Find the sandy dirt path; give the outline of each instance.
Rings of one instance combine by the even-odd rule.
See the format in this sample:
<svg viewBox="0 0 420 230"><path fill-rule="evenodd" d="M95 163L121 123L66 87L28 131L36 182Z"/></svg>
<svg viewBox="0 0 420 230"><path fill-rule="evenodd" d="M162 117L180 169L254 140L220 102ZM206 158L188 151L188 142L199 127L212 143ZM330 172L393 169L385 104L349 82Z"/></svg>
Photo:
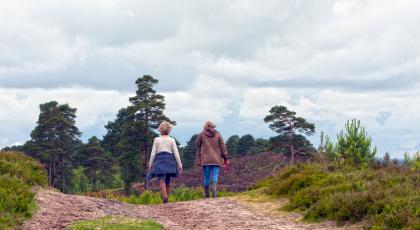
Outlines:
<svg viewBox="0 0 420 230"><path fill-rule="evenodd" d="M162 224L167 229L195 229L256 229L260 230L267 229L338 229L334 223L329 222L318 224L304 224L296 221L296 216L287 217L283 216L270 215L239 200L232 198L205 199L193 201L172 203L163 205L155 205L145 206L125 204L113 201L88 197L63 194L56 191L40 189L37 193L36 199L38 204L38 210L32 219L24 224L23 229L29 229L34 230L43 229L63 229L72 222L79 220L90 219L94 219L107 216L122 216L131 218L146 219L152 219Z"/></svg>

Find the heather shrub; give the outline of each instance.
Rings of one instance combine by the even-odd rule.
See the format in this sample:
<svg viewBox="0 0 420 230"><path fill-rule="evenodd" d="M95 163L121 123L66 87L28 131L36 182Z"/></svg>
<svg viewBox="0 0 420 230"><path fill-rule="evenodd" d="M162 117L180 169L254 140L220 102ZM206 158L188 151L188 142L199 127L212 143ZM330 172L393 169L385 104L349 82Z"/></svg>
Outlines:
<svg viewBox="0 0 420 230"><path fill-rule="evenodd" d="M13 152L2 152L0 154L0 229L11 229L22 223L26 219L32 216L36 208L34 198L35 194L31 190L32 186L37 185L43 186L47 184L47 175L41 164L29 157L21 153Z"/></svg>
<svg viewBox="0 0 420 230"><path fill-rule="evenodd" d="M331 163L327 164L309 163L311 164L290 165L277 174L257 183L253 188L260 188L265 187L264 191L274 196L285 196L289 198L289 203L281 208L285 210L301 212L307 221L317 221L325 219L334 220L339 224L362 221L368 228L385 229L419 229L420 223L420 175L418 171L413 171L411 167L391 165L380 167L358 167Z"/></svg>
<svg viewBox="0 0 420 230"><path fill-rule="evenodd" d="M22 153L14 152L0 152L0 174L7 174L13 177L14 176L22 180L26 184L31 185L43 185L41 186L47 185L47 174L43 166L39 162L28 156Z"/></svg>

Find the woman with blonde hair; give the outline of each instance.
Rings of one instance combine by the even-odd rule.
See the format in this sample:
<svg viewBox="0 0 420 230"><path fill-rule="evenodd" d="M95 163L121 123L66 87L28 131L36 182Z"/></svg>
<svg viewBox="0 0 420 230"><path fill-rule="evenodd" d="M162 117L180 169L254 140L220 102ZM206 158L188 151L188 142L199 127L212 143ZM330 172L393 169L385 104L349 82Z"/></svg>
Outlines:
<svg viewBox="0 0 420 230"><path fill-rule="evenodd" d="M160 136L155 138L154 141L150 159L149 164L149 173L147 177L148 183L152 178L157 177L159 180L159 187L163 201L163 203L167 203L171 185L171 177L177 177L179 173L182 173L182 165L180 157L175 139L169 136L172 128L171 124L165 121L160 124L158 129L160 133Z"/></svg>
<svg viewBox="0 0 420 230"><path fill-rule="evenodd" d="M206 198L210 198L210 188L212 193L213 197L218 197L217 188L219 172L221 166L228 167L229 163L227 149L220 133L215 129L216 125L212 121L207 121L204 125L203 130L198 136L196 140L196 144L198 148L197 152L196 163L198 166L202 166L203 172L203 176L204 194Z"/></svg>

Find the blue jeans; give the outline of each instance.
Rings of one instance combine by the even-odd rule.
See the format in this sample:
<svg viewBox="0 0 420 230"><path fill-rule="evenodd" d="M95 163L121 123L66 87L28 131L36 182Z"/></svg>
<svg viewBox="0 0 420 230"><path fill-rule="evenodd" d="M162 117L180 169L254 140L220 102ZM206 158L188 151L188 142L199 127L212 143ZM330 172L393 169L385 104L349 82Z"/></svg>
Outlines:
<svg viewBox="0 0 420 230"><path fill-rule="evenodd" d="M203 168L203 180L204 186L209 186L211 181L216 184L218 183L218 179L220 168L220 166L216 165L204 165Z"/></svg>

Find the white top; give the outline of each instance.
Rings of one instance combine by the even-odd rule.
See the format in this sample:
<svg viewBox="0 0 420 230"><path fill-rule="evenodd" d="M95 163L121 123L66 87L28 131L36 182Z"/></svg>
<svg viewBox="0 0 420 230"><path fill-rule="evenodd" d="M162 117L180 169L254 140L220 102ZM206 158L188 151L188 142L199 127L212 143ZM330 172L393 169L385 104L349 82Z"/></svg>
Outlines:
<svg viewBox="0 0 420 230"><path fill-rule="evenodd" d="M174 155L179 168L182 168L182 165L179 153L177 147L175 139L169 136L162 136L155 138L154 141L150 159L149 165L153 165L153 163L155 159L157 153L162 152L166 152L173 153Z"/></svg>

